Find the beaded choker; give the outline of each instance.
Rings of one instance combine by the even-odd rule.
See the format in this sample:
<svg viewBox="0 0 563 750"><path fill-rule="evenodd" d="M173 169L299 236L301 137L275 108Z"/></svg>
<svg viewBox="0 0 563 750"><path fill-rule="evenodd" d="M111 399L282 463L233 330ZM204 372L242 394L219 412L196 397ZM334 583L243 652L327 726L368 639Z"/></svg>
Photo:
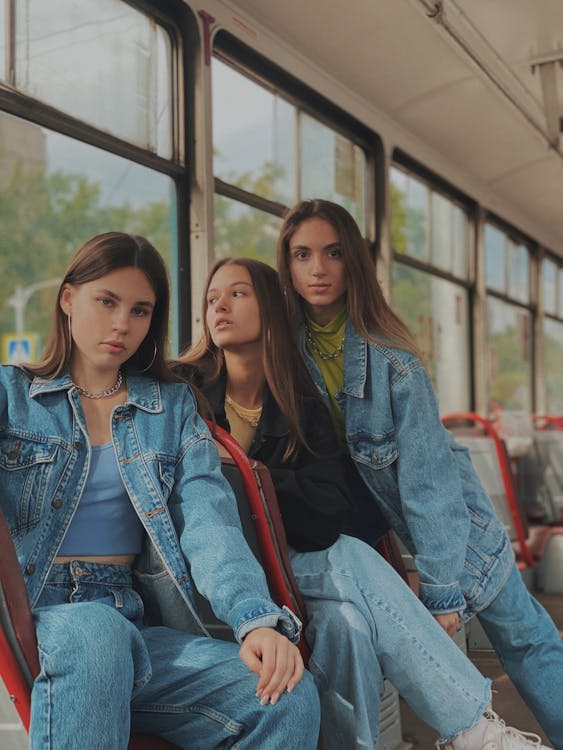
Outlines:
<svg viewBox="0 0 563 750"><path fill-rule="evenodd" d="M256 412L256 416L252 416L242 411L242 407L234 402L231 397L227 394L225 394L225 400L226 402L237 416L252 427L255 428L257 427L261 416L262 406L258 409L254 410L246 410Z"/></svg>
<svg viewBox="0 0 563 750"><path fill-rule="evenodd" d="M335 359L343 354L345 338L343 337L341 342L332 353L326 353L321 350L314 338L310 327L306 324L306 341L311 350L323 360L330 360Z"/></svg>
<svg viewBox="0 0 563 750"><path fill-rule="evenodd" d="M72 385L77 389L80 395L90 399L98 399L107 398L115 394L121 387L123 380L123 376L121 370L119 370L116 382L113 386L103 391L93 392L78 385L71 380Z"/></svg>

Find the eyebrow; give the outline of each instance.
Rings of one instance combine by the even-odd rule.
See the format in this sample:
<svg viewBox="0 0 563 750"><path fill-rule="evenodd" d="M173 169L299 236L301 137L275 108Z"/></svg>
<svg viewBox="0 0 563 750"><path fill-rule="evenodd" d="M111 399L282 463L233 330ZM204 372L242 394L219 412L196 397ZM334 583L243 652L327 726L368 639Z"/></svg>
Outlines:
<svg viewBox="0 0 563 750"><path fill-rule="evenodd" d="M253 288L253 284L250 283L242 280L238 281L235 281L227 285L229 287L233 287L237 285L245 285L250 287ZM211 287L207 290L207 294L218 291L217 290L217 288L213 287L212 289Z"/></svg>
<svg viewBox="0 0 563 750"><path fill-rule="evenodd" d="M295 249L310 249L310 245L299 243L291 244L290 242L290 250ZM328 243L321 248L323 249L341 248L341 242L337 241L337 242Z"/></svg>
<svg viewBox="0 0 563 750"><path fill-rule="evenodd" d="M121 297L108 289L101 289L97 290L97 294L104 294L112 299L117 301L121 301ZM140 300L133 303L133 306L140 306L145 307L150 309L154 309L154 303L144 300Z"/></svg>

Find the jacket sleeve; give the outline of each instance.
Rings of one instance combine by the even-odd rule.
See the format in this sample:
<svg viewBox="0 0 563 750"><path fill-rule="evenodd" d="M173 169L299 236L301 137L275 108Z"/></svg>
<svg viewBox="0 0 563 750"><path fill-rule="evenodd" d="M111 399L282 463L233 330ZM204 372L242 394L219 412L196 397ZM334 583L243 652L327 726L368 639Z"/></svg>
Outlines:
<svg viewBox="0 0 563 750"><path fill-rule="evenodd" d="M221 470L218 452L205 425L196 412L195 403L192 397L183 431L182 450L176 470L169 507L182 550L188 562L193 579L199 591L209 600L216 615L231 626L238 640L254 627L259 626L273 614L277 620L277 629L295 642L299 639L299 623L271 601L264 572L249 548L243 534L233 493Z"/></svg>
<svg viewBox="0 0 563 750"><path fill-rule="evenodd" d="M470 517L464 500L460 475L440 418L434 393L426 371L420 362L414 360L409 369L401 373L390 386L396 438L398 445L397 474L402 513L415 551L415 562L420 575L420 598L433 614L462 611L466 605L459 579L463 571L470 528Z"/></svg>
<svg viewBox="0 0 563 750"><path fill-rule="evenodd" d="M306 401L303 429L310 450L301 445L292 459L269 467L289 544L299 551L309 551L323 549L332 545L341 532L354 507L341 448L328 412L323 403L313 398Z"/></svg>

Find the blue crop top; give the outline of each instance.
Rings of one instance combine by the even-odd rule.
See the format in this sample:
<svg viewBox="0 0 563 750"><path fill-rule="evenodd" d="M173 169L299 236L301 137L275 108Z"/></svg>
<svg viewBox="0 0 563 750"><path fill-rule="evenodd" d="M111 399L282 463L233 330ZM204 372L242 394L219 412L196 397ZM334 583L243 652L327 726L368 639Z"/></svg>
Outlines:
<svg viewBox="0 0 563 750"><path fill-rule="evenodd" d="M131 554L137 554L141 551L144 533L144 528L132 504L121 479L112 443L92 447L91 462L87 481L79 504L57 555L74 557Z"/></svg>

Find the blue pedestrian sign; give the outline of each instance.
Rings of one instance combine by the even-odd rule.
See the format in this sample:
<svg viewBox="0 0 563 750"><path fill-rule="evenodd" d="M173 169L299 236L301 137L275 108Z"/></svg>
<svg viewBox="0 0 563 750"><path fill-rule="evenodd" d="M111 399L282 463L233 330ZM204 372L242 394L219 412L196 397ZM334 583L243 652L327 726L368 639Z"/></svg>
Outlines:
<svg viewBox="0 0 563 750"><path fill-rule="evenodd" d="M35 348L36 334L32 333L14 333L12 334L3 334L2 339L2 363L7 364L19 365L24 362L30 362L34 360L35 356Z"/></svg>

